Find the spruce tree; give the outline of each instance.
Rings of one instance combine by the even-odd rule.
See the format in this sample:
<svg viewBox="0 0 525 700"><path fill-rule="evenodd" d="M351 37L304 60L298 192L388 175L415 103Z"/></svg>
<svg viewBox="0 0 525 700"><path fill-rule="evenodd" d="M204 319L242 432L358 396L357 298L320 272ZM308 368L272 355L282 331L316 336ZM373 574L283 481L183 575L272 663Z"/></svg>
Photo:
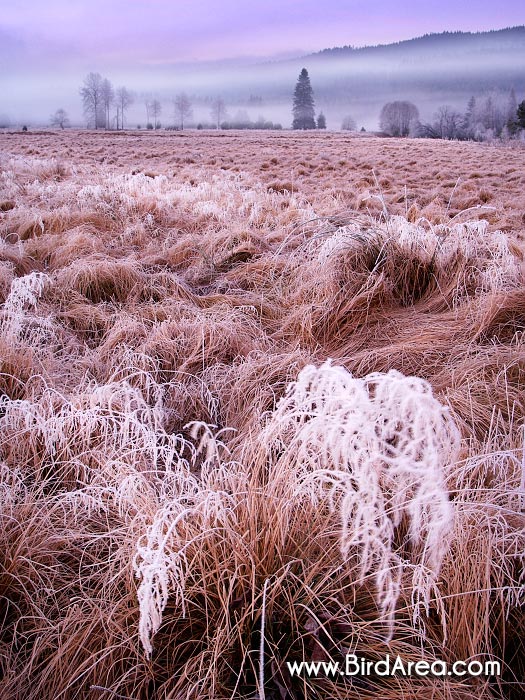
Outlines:
<svg viewBox="0 0 525 700"><path fill-rule="evenodd" d="M518 132L519 128L518 116L517 113L518 109L518 105L514 88L512 88L509 97L507 105L506 116L506 122L505 126L509 135L514 136Z"/></svg>
<svg viewBox="0 0 525 700"><path fill-rule="evenodd" d="M314 103L313 92L307 70L303 68L299 76L295 89L293 99L293 129L316 129L315 112L315 107Z"/></svg>
<svg viewBox="0 0 525 700"><path fill-rule="evenodd" d="M326 129L326 120L325 116L323 112L320 112L317 119L317 128L320 129Z"/></svg>
<svg viewBox="0 0 525 700"><path fill-rule="evenodd" d="M521 128L525 128L525 100L518 105L517 112L517 118L518 126Z"/></svg>
<svg viewBox="0 0 525 700"><path fill-rule="evenodd" d="M510 92L507 105L506 116L507 120L515 120L517 112L518 105L516 95L514 88L512 88Z"/></svg>
<svg viewBox="0 0 525 700"><path fill-rule="evenodd" d="M477 109L476 98L472 95L468 103L466 112L464 116L462 128L464 134L466 139L473 139L475 135L476 129Z"/></svg>

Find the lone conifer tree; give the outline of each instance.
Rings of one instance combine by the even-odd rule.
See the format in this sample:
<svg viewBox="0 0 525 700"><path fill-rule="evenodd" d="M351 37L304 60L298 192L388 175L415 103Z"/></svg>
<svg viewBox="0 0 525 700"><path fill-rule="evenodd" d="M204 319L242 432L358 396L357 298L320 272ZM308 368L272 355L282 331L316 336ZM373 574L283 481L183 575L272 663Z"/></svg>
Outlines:
<svg viewBox="0 0 525 700"><path fill-rule="evenodd" d="M525 100L518 105L517 112L517 118L518 126L521 128L525 128Z"/></svg>
<svg viewBox="0 0 525 700"><path fill-rule="evenodd" d="M315 114L315 110L313 92L307 70L303 68L300 74L295 88L293 100L293 129L316 129Z"/></svg>

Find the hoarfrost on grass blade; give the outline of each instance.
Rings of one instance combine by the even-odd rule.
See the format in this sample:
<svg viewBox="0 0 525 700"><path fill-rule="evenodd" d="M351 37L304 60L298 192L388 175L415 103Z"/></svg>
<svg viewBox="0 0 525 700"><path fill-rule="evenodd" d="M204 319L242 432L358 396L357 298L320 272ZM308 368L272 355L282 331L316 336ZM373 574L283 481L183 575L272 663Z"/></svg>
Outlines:
<svg viewBox="0 0 525 700"><path fill-rule="evenodd" d="M192 494L182 492L169 503L159 510L147 532L137 543L137 551L133 563L135 574L140 582L137 589L137 596L140 611L139 630L140 640L147 655L151 656L153 650L152 639L160 627L164 610L171 592L174 596L176 605L181 609L183 618L186 614L185 593L186 581L189 571L187 552L192 545L200 546L201 542L218 530L230 527L235 519L235 498L226 492L202 489ZM194 501L188 508L187 505L190 500Z"/></svg>
<svg viewBox="0 0 525 700"><path fill-rule="evenodd" d="M343 559L356 563L357 586L370 577L374 578L381 618L392 635L402 571L409 566L417 584L412 601L415 621L421 624L421 608L428 611L430 598L452 534L453 513L444 481L444 466L457 460L460 435L447 409L434 398L429 383L416 377L406 377L395 371L355 378L345 368L326 363L320 367L306 366L293 382L262 430L261 439L268 470L268 486L275 496L297 504L307 499L318 506L324 500L339 517L341 525L340 547ZM152 654L152 639L162 623L162 613L171 594L184 615L188 547L199 544L215 531L235 522L235 508L246 492L244 488L225 489L228 465L219 464L214 475L205 478L199 491L185 496L182 490L175 499L160 508L145 535L139 540L133 567L140 582L137 593L140 609L140 638L147 655ZM404 520L410 540L408 561L397 552L396 533ZM195 439L205 426L204 437L197 450L209 451L210 427L197 422L192 428ZM214 438L209 459L220 461Z"/></svg>
<svg viewBox="0 0 525 700"><path fill-rule="evenodd" d="M127 457L145 468L165 472L187 472L188 462L183 455L184 451L192 452L192 445L179 434L166 432L163 426L165 410L159 395L154 406L150 406L139 389L131 386L124 381L97 386L87 387L83 393L70 397L63 396L53 388L46 388L37 401L13 400L6 396L0 397L0 426L6 439L13 435L30 437L28 442L20 441L20 448L25 447L18 455L19 460L26 461L31 453L38 460L53 459L58 455L62 461L74 460L79 453L89 455L98 450L103 452L106 459ZM17 443L12 441L13 454L17 454Z"/></svg>
<svg viewBox="0 0 525 700"><path fill-rule="evenodd" d="M290 385L264 429L263 441L270 452L278 455L271 466L276 479L283 474L295 482L294 498L306 495L318 501L327 498L332 508L338 511L341 522L341 552L345 559L357 557L360 584L367 576L374 575L378 603L392 634L395 608L398 596L403 560L395 551L396 529L404 519L408 524L412 562L419 570L419 584L414 603L416 612L421 602L427 610L429 596L448 548L453 526L453 513L444 481L444 466L456 461L459 453L460 434L448 410L433 397L430 385L418 377L406 377L394 370L356 378L343 367L333 366L329 360L320 367L308 366L301 371L296 382Z"/></svg>
<svg viewBox="0 0 525 700"><path fill-rule="evenodd" d="M44 273L38 272L31 272L30 274L20 277L14 278L11 284L10 290L4 305L4 310L5 316L2 322L2 331L4 335L14 341L18 339L21 333L26 310L35 308L42 293L47 285L51 284L51 278ZM40 322L45 324L45 320L39 319Z"/></svg>
<svg viewBox="0 0 525 700"><path fill-rule="evenodd" d="M470 264L471 273L475 275L478 293L484 293L518 287L522 279L522 267L520 259L512 251L511 237L501 231L488 231L488 222L484 220L434 226L430 230L422 225L421 221L412 223L402 216L390 216L387 223L377 222L365 232L361 223L357 222L340 227L329 236L313 240L312 251L320 263L325 265L336 256L349 251L357 252L372 242L380 248L379 260L388 254L389 247L398 246L409 256L416 255L422 264L430 264L433 260L437 269L448 270L459 254ZM454 298L456 305L464 298L464 291L460 279Z"/></svg>

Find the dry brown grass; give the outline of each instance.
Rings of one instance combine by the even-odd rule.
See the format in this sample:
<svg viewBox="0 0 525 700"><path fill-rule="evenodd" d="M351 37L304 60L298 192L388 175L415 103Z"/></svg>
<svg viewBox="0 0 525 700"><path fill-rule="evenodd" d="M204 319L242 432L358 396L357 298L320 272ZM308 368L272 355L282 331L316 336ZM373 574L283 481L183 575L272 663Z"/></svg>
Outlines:
<svg viewBox="0 0 525 700"><path fill-rule="evenodd" d="M523 454L525 403L525 276L522 237L524 151L483 145L350 137L342 134L64 134L2 135L0 224L0 700L84 699L173 700L433 699L458 700L520 699L524 692L525 476ZM502 678L291 678L286 661L343 661L348 651L375 661L388 654L410 660L501 659ZM68 156L61 163L48 156L50 146ZM494 209L461 210L488 202Z"/></svg>

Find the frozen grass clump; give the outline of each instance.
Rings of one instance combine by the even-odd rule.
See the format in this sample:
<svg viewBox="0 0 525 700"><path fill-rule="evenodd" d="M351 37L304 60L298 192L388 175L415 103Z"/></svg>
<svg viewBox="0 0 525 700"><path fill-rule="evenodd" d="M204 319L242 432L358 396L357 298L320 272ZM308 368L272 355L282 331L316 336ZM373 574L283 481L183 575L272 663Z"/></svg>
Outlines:
<svg viewBox="0 0 525 700"><path fill-rule="evenodd" d="M330 236L317 239L311 244L319 262L325 266L332 260L350 256L377 275L383 272L401 292L405 286L417 285L422 288L412 297L416 302L427 292L442 291L456 306L468 297L517 287L523 282L523 255L506 234L500 231L488 232L488 222L484 220L424 227L422 220L412 223L402 216L390 216L386 222L365 223L359 220L337 229Z"/></svg>
<svg viewBox="0 0 525 700"><path fill-rule="evenodd" d="M428 612L428 600L450 542L453 512L445 484L444 469L458 458L460 434L450 414L433 395L429 383L414 377L405 377L398 372L374 373L362 378L354 377L342 367L327 362L320 367L307 366L300 373L296 382L291 385L262 432L262 441L266 448L272 473L287 479L295 496L306 493L316 501L328 498L332 508L338 512L341 522L341 553L345 559L358 557L360 584L373 572L381 610L389 621L391 634L404 558L397 552L400 526L407 530L409 547L405 555L413 564L418 566L425 581L417 596L421 595Z"/></svg>
<svg viewBox="0 0 525 700"><path fill-rule="evenodd" d="M4 317L1 324L3 333L15 343L19 340L23 331L24 323L34 317L27 313L35 309L39 299L46 287L51 284L51 278L42 272L31 272L30 274L14 278L11 283L10 291L4 304ZM39 325L46 324L45 320L34 318L35 322Z"/></svg>
<svg viewBox="0 0 525 700"><path fill-rule="evenodd" d="M188 469L189 447L181 435L169 433L164 428L165 414L163 404L164 387L154 384L149 402L145 400L140 389L132 387L125 380L104 385L89 386L81 393L66 397L53 388L47 388L34 400L12 400L5 396L0 399L0 425L4 433L3 450L9 463L45 474L51 469L50 477L69 483L90 483L104 463L116 460L132 463L136 470L144 470L169 472Z"/></svg>
<svg viewBox="0 0 525 700"><path fill-rule="evenodd" d="M200 456L200 479L196 480L190 476L177 482L177 489L164 491L159 507L146 533L139 539L133 565L135 576L139 581L137 596L140 612L139 635L144 650L150 657L153 651L152 639L161 626L163 612L170 597L174 598L175 605L179 608L182 618L186 618L186 583L191 567L192 551L206 540L211 539L218 533L238 531L240 526L236 513L239 497L246 494L246 473L241 467L224 460L229 454L225 446L211 428L217 427L201 422L195 422L187 426L195 446L192 456L193 460Z"/></svg>
<svg viewBox="0 0 525 700"><path fill-rule="evenodd" d="M3 186L14 195L19 195L21 190L26 186L52 180L58 181L64 179L73 169L62 161L56 158L39 158L27 156L15 156L8 157L5 156L0 159L1 175L1 181Z"/></svg>
<svg viewBox="0 0 525 700"><path fill-rule="evenodd" d="M151 656L153 650L152 638L160 628L162 621L162 614L170 597L180 609L182 617L186 617L185 588L191 561L188 556L188 550L211 535L217 530L235 527L235 497L225 492L200 489L191 498L188 492L180 494L156 513L155 518L146 535L138 541L134 567L135 573L139 583L137 592L140 614L139 633L141 642L147 655ZM198 534L188 538L187 533L193 528L198 528Z"/></svg>
<svg viewBox="0 0 525 700"><path fill-rule="evenodd" d="M12 261L8 260L4 261L0 261L0 303L4 303L8 296L10 291L12 282L14 278L14 265Z"/></svg>
<svg viewBox="0 0 525 700"><path fill-rule="evenodd" d="M11 512L14 506L22 499L26 493L26 488L23 480L23 476L20 470L15 468L13 469L3 462L0 462L0 517Z"/></svg>
<svg viewBox="0 0 525 700"><path fill-rule="evenodd" d="M36 307L39 298L45 287L51 280L45 273L33 272L28 275L13 280L10 291L5 303L4 309L8 316L17 314L25 308L32 308Z"/></svg>
<svg viewBox="0 0 525 700"><path fill-rule="evenodd" d="M139 264L132 260L121 260L115 261L99 256L75 261L59 272L57 278L58 283L65 289L74 289L94 303L111 302L124 302L134 295L138 295L143 283L143 278Z"/></svg>

